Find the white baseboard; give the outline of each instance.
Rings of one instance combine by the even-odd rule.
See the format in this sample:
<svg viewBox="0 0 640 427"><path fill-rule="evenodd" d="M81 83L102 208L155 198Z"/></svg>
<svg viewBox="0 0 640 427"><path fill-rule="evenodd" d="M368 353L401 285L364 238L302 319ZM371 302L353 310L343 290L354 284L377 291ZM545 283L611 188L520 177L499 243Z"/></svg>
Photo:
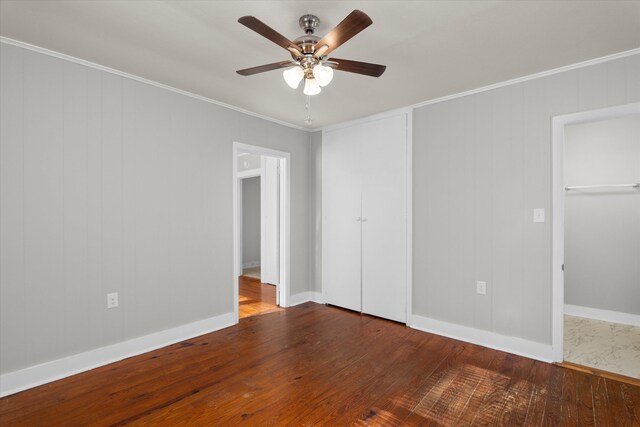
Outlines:
<svg viewBox="0 0 640 427"><path fill-rule="evenodd" d="M417 315L412 315L407 325L412 328L464 341L498 350L507 352L545 362L553 362L553 354L551 345L531 341L516 337L504 335L489 331L474 328L438 320Z"/></svg>
<svg viewBox="0 0 640 427"><path fill-rule="evenodd" d="M310 291L306 291L304 292L298 293L290 296L289 306L293 306L301 304L305 302L309 302L309 301L318 303L323 304L322 298L322 294L320 292Z"/></svg>
<svg viewBox="0 0 640 427"><path fill-rule="evenodd" d="M635 326L640 326L640 315L633 314L600 309L588 307L565 304L564 307L564 314L573 316L582 317L599 320L616 323Z"/></svg>
<svg viewBox="0 0 640 427"><path fill-rule="evenodd" d="M311 291L312 297L311 301L319 304L323 304L325 303L322 295L322 292L318 292L314 291L312 293Z"/></svg>
<svg viewBox="0 0 640 427"><path fill-rule="evenodd" d="M150 351L191 338L225 328L234 325L236 321L236 315L232 312L173 328L70 356L0 375L0 397L12 394L69 376Z"/></svg>
<svg viewBox="0 0 640 427"><path fill-rule="evenodd" d="M243 269L248 268L252 268L261 266L261 262L259 261L251 261L243 263Z"/></svg>

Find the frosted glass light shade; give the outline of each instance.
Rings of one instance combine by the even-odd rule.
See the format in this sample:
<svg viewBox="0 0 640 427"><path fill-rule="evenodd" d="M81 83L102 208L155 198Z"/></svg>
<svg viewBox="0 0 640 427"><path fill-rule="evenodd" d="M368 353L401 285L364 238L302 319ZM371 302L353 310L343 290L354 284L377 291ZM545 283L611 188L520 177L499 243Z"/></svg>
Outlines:
<svg viewBox="0 0 640 427"><path fill-rule="evenodd" d="M333 77L333 68L325 66L318 64L313 68L313 74L319 85L323 87L329 84Z"/></svg>
<svg viewBox="0 0 640 427"><path fill-rule="evenodd" d="M321 92L321 88L316 79L306 79L305 82L305 86L303 92L306 95L315 95L320 93Z"/></svg>
<svg viewBox="0 0 640 427"><path fill-rule="evenodd" d="M293 89L297 88L304 75L303 69L299 65L294 67L290 68L283 71L283 75L284 79L288 86L289 86Z"/></svg>

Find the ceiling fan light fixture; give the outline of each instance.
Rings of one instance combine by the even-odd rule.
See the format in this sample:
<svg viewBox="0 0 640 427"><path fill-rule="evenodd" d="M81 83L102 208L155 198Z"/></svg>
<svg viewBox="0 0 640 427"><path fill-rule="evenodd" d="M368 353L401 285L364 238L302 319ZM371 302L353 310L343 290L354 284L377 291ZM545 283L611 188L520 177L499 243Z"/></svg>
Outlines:
<svg viewBox="0 0 640 427"><path fill-rule="evenodd" d="M321 64L317 64L313 69L313 75L321 87L327 86L332 80L333 76L333 68L325 66Z"/></svg>
<svg viewBox="0 0 640 427"><path fill-rule="evenodd" d="M315 78L309 78L305 79L305 84L303 92L306 95L310 95L310 96L318 94L321 92L321 88L318 82Z"/></svg>
<svg viewBox="0 0 640 427"><path fill-rule="evenodd" d="M304 76L304 70L299 66L294 66L294 67L287 69L283 71L283 75L284 79L288 86L295 90L298 87L300 82Z"/></svg>

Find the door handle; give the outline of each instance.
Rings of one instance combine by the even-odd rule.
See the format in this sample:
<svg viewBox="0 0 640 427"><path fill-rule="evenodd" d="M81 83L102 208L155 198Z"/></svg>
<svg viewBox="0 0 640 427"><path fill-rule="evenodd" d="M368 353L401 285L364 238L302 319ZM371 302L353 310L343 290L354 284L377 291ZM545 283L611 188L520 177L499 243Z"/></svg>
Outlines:
<svg viewBox="0 0 640 427"><path fill-rule="evenodd" d="M362 220L361 217L356 217L355 220L356 221L358 222Z"/></svg>
<svg viewBox="0 0 640 427"><path fill-rule="evenodd" d="M367 218L366 217L362 217L362 222L366 222L367 220Z"/></svg>

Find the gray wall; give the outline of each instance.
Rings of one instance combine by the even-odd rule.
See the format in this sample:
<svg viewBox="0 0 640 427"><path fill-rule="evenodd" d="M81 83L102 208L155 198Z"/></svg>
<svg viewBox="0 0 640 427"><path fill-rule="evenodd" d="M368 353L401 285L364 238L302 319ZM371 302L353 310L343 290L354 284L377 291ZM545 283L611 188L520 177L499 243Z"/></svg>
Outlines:
<svg viewBox="0 0 640 427"><path fill-rule="evenodd" d="M261 168L261 160L262 156L257 154L246 154L238 156L237 163L237 167L238 171L242 171L256 169Z"/></svg>
<svg viewBox="0 0 640 427"><path fill-rule="evenodd" d="M413 307L415 314L547 344L551 343L551 145L551 118L557 115L640 101L640 54L629 57L562 73L415 109L414 114L414 280ZM532 208L546 208L546 223L532 223ZM474 288L477 280L487 280L487 295L477 295Z"/></svg>
<svg viewBox="0 0 640 427"><path fill-rule="evenodd" d="M635 314L640 314L640 189L607 190L567 191L565 202L565 303L575 305ZM568 126L565 131L565 185L614 184L640 182L640 115L625 118Z"/></svg>
<svg viewBox="0 0 640 427"><path fill-rule="evenodd" d="M7 372L213 316L233 312L232 175L232 141L238 141L290 152L292 164L291 191L291 293L309 290L309 134L122 77L5 44L0 44L0 158L0 373ZM120 308L106 310L106 293L120 292Z"/></svg>
<svg viewBox="0 0 640 427"><path fill-rule="evenodd" d="M260 214L261 202L260 186L261 182L260 176L259 177L246 178L242 180L242 215L243 219L242 232L243 265L250 263L260 265L261 247L261 218Z"/></svg>
<svg viewBox="0 0 640 427"><path fill-rule="evenodd" d="M321 245L322 239L322 156L322 131L310 133L310 159L309 163L310 171L310 211L311 215L310 222L310 234L311 238L310 261L309 267L310 275L310 284L311 290L318 292L322 292L322 247Z"/></svg>

